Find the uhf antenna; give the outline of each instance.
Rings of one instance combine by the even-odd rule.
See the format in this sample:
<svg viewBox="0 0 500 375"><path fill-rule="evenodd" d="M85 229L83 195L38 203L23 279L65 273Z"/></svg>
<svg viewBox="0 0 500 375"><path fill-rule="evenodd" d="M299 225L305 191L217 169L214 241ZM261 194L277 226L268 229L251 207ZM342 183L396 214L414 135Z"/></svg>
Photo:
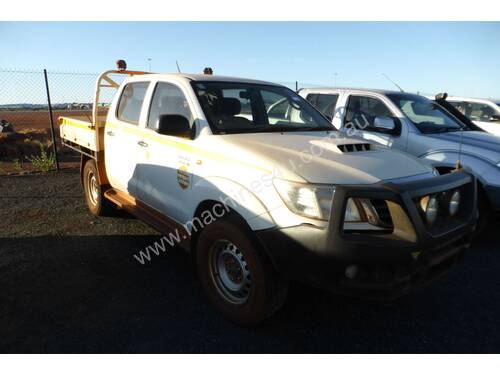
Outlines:
<svg viewBox="0 0 500 375"><path fill-rule="evenodd" d="M178 72L179 73L181 73L181 71L178 63L176 59L176 64Z"/></svg>
<svg viewBox="0 0 500 375"><path fill-rule="evenodd" d="M382 73L382 75L398 88L401 91L399 92L404 92L404 91L400 86L384 73Z"/></svg>

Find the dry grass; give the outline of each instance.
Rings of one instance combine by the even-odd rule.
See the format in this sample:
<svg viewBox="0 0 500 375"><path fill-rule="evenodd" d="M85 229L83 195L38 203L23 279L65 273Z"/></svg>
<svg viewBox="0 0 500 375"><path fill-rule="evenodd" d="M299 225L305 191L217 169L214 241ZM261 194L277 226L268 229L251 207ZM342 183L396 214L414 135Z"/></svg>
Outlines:
<svg viewBox="0 0 500 375"><path fill-rule="evenodd" d="M52 142L50 128L50 122L48 111L0 111L0 118L9 122L13 125L14 133L0 133L0 175L9 174L17 174L30 173L36 171L32 164L26 159L32 156L40 153L40 145L51 152L52 146ZM70 149L62 146L59 140L57 140L58 155L62 168L70 168L78 166L79 155ZM91 116L91 111L65 110L53 112L55 124L56 137L60 136L57 121L58 116Z"/></svg>

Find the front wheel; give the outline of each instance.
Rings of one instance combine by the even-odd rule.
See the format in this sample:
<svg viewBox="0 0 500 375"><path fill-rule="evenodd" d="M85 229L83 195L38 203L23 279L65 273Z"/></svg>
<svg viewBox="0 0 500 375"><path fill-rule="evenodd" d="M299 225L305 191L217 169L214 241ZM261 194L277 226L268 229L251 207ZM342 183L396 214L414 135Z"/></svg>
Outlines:
<svg viewBox="0 0 500 375"><path fill-rule="evenodd" d="M480 236L485 230L488 225L490 217L490 207L486 196L484 192L480 191L478 195L478 219L475 232L473 234L473 238L479 238Z"/></svg>
<svg viewBox="0 0 500 375"><path fill-rule="evenodd" d="M282 305L286 298L289 283L277 274L266 255L254 244L245 228L225 218L212 223L201 232L198 242L196 256L197 270L202 285L211 304L227 318L235 323L243 325L250 325L258 323L274 314Z"/></svg>

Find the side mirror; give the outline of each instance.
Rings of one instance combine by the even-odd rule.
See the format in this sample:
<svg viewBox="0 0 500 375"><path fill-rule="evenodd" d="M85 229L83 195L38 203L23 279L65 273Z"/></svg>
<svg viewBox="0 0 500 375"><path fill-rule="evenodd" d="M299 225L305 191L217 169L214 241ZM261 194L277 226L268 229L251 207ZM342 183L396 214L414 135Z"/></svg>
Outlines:
<svg viewBox="0 0 500 375"><path fill-rule="evenodd" d="M156 125L156 129L155 129L158 134L174 136L184 138L192 138L192 133L188 118L181 115L171 114L164 114L159 116Z"/></svg>
<svg viewBox="0 0 500 375"><path fill-rule="evenodd" d="M374 127L380 129L391 131L395 130L396 126L394 119L390 117L381 116L377 116L374 121Z"/></svg>

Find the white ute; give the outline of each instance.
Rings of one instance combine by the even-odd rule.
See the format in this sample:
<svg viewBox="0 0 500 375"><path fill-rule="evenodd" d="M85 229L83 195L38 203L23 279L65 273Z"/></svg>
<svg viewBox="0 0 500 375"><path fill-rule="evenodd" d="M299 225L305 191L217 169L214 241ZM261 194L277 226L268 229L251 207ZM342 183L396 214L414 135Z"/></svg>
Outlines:
<svg viewBox="0 0 500 375"><path fill-rule="evenodd" d="M445 99L469 119L485 131L500 137L500 107L497 102L487 99L483 99L460 97L449 96Z"/></svg>
<svg viewBox="0 0 500 375"><path fill-rule="evenodd" d="M97 82L92 122L66 117L60 118L60 133L64 144L82 153L81 176L88 208L96 215L109 214L119 206L173 238L194 257L198 274L210 302L229 319L241 324L257 323L273 314L284 303L289 279L295 279L337 292L383 298L394 298L423 283L442 275L456 262L469 243L475 220L475 179L463 171L437 177L432 168L413 157L372 143L342 137L315 108L290 89L268 82L208 75L178 74L154 74L117 70L102 73ZM115 87L117 91L105 117L98 114L99 92L104 87ZM118 73L126 77L120 86L112 79Z"/></svg>

